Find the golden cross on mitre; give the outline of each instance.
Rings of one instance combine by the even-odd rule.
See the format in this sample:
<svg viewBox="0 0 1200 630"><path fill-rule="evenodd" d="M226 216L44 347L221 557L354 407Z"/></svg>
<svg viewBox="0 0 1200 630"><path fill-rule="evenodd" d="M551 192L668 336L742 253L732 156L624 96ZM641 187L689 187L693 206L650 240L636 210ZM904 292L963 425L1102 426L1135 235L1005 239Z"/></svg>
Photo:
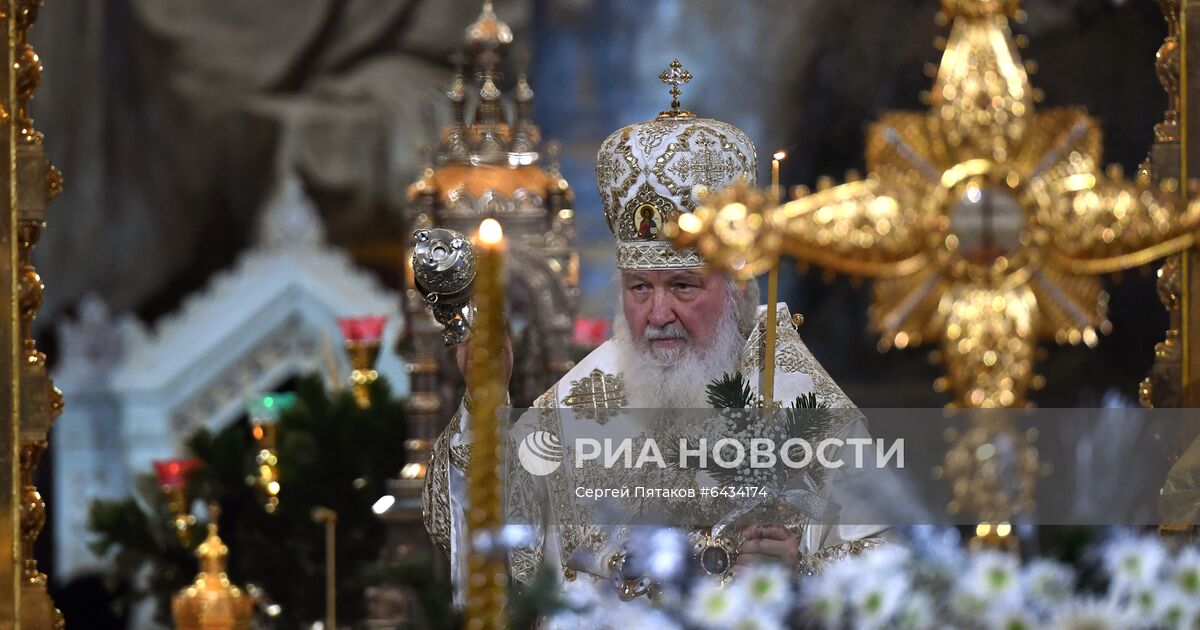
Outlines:
<svg viewBox="0 0 1200 630"><path fill-rule="evenodd" d="M1152 189L1147 176L1128 182L1118 168L1101 169L1101 133L1095 121L1079 109L1061 108L1035 113L1035 95L1007 21L1018 13L1019 0L942 0L944 15L953 22L926 112L889 112L870 129L867 151L868 177L837 186L821 185L818 191L765 211L753 226L736 218L745 208L708 202L678 225L676 245L697 247L706 258L744 277L772 268L781 253L840 273L876 279L870 324L881 336L881 349L900 348L936 341L947 373L935 385L954 394L953 406L1004 407L1025 405L1027 393L1041 382L1032 369L1039 339L1091 346L1111 327L1106 317L1107 298L1096 275L1134 267L1190 247L1200 218L1200 204L1192 203L1180 211L1179 181L1165 180Z"/></svg>
<svg viewBox="0 0 1200 630"><path fill-rule="evenodd" d="M671 108L659 114L660 117L669 117L692 116L689 112L682 110L679 98L682 93L680 86L689 82L693 78L690 72L684 69L680 61L675 57L669 65L667 69L661 72L659 77L662 82L671 86L670 93L672 97Z"/></svg>

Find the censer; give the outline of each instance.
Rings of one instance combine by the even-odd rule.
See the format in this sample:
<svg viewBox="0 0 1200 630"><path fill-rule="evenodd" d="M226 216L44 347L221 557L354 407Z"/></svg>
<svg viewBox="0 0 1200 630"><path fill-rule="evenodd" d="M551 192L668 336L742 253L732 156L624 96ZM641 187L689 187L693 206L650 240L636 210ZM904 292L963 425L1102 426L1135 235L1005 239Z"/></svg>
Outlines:
<svg viewBox="0 0 1200 630"><path fill-rule="evenodd" d="M457 231L444 228L420 229L413 234L416 241L412 256L412 266L416 288L432 312L436 320L444 327L443 340L447 347L464 342L474 320L473 289L476 272L477 258L470 240Z"/></svg>

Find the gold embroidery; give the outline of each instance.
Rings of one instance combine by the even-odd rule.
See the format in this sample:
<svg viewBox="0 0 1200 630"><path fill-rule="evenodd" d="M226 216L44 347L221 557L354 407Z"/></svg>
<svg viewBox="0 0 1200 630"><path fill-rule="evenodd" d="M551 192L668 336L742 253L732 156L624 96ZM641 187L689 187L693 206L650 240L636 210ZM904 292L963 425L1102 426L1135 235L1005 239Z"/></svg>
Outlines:
<svg viewBox="0 0 1200 630"><path fill-rule="evenodd" d="M785 306L780 305L778 312L776 367L782 373L805 373L812 379L812 389L819 401L833 408L853 408L854 404L850 400L812 355L803 342L795 328ZM743 347L741 370L748 377L761 369L765 342L765 312L759 314L756 327Z"/></svg>
<svg viewBox="0 0 1200 630"><path fill-rule="evenodd" d="M623 383L618 375L607 374L595 368L589 375L571 383L570 392L562 402L584 417L594 419L603 425L609 418L609 411L623 408L627 404Z"/></svg>
<svg viewBox="0 0 1200 630"><path fill-rule="evenodd" d="M619 135L610 136L609 140L616 138L616 147L603 146L598 154L597 179L605 207L605 217L611 232L616 233L618 218L622 199L635 184L641 171L631 145L630 138L633 126L622 129ZM610 192L609 198L603 198L606 190Z"/></svg>
<svg viewBox="0 0 1200 630"><path fill-rule="evenodd" d="M753 185L757 166L755 158L748 158L728 136L741 134L737 129L720 121L706 120L701 124L689 124L653 163L652 173L662 185L690 211L695 211L696 202L691 192L694 185L702 185L710 189L718 189L730 184L740 175L745 174ZM668 170L680 177L679 183L667 175ZM696 147L691 146L692 135L697 135ZM712 149L714 142L719 146L719 150Z"/></svg>
<svg viewBox="0 0 1200 630"><path fill-rule="evenodd" d="M650 241L639 243L617 243L617 265L619 269L680 269L705 267L707 263L694 248L676 249L671 243Z"/></svg>
<svg viewBox="0 0 1200 630"><path fill-rule="evenodd" d="M811 554L801 554L798 561L797 570L800 575L813 575L821 572L835 561L852 556L858 555L868 550L877 548L887 543L883 538L871 536L846 542L841 544L825 548Z"/></svg>
<svg viewBox="0 0 1200 630"><path fill-rule="evenodd" d="M464 471L468 469L471 459L473 444L467 442L452 446L449 448L451 464ZM457 434L461 433L461 412L454 414L446 430L452 434Z"/></svg>
<svg viewBox="0 0 1200 630"><path fill-rule="evenodd" d="M449 502L449 453L448 442L453 433L452 429L458 425L453 423L454 427L448 426L437 439L432 447L431 460L422 494L422 516L427 531L436 546L449 557L451 550L451 512Z"/></svg>

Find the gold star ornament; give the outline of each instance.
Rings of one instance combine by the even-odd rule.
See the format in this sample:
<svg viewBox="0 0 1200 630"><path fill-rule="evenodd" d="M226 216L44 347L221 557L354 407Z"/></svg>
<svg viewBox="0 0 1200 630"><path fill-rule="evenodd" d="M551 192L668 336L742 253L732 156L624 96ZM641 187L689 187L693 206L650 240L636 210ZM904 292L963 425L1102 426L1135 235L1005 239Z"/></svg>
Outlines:
<svg viewBox="0 0 1200 630"><path fill-rule="evenodd" d="M871 127L866 156L870 176L836 186L829 185L784 204L748 211L745 191L714 196L674 230L677 246L695 246L708 260L747 278L775 264L780 253L851 276L876 278L870 326L881 335L881 350L937 341L947 374L935 385L954 394L953 406L1004 407L1024 405L1034 378L1035 350L1040 339L1091 346L1111 327L1106 317L1107 298L1096 275L1134 267L1190 247L1200 214L1197 203L1179 211L1178 182L1166 180L1153 189L1144 173L1135 183L1125 180L1118 168L1101 168L1102 137L1096 122L1080 109L1066 108L1035 112L1035 96L1007 21L1018 13L1019 0L942 0L944 16L953 22L926 112L890 112Z"/></svg>

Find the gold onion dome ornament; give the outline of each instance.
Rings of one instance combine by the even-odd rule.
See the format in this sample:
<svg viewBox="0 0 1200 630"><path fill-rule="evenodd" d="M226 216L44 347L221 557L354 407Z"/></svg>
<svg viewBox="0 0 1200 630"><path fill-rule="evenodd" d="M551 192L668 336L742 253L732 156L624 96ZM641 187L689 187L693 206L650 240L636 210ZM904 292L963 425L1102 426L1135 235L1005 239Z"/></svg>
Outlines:
<svg viewBox="0 0 1200 630"><path fill-rule="evenodd" d="M869 321L881 337L881 349L903 348L937 340L947 373L935 386L953 392L953 406L1004 407L1024 405L1032 384L1036 345L1044 337L1063 344L1095 346L1098 333L1108 333L1107 298L1096 275L1134 267L1189 247L1200 213L1195 203L1178 213L1178 182L1167 180L1154 190L1144 175L1135 183L1124 180L1118 168L1101 169L1102 135L1094 120L1077 108L1061 108L1035 113L1036 97L1007 22L1018 14L1019 0L943 0L944 17L953 21L926 112L890 112L871 127L867 149L868 178L836 186L821 184L815 193L757 213L754 224L739 223L733 215L746 213L746 206L716 198L679 226L677 241L750 276L772 266L781 253L852 276L877 278Z"/></svg>
<svg viewBox="0 0 1200 630"><path fill-rule="evenodd" d="M682 108L679 101L682 86L693 78L676 58L660 76L661 81L671 86L672 106L653 119L624 127L609 136L598 151L596 175L608 225L616 238L618 268L625 269L699 268L707 262L692 248L674 248L663 228L697 208L700 199L737 181L755 182L757 166L755 150L751 141L740 129L721 121L698 117Z"/></svg>
<svg viewBox="0 0 1200 630"><path fill-rule="evenodd" d="M193 583L183 589L172 598L172 612L177 630L249 630L253 607L253 602L249 595L231 583L226 574L228 549L218 535L216 522L219 511L211 506L207 537L196 550L201 568Z"/></svg>

